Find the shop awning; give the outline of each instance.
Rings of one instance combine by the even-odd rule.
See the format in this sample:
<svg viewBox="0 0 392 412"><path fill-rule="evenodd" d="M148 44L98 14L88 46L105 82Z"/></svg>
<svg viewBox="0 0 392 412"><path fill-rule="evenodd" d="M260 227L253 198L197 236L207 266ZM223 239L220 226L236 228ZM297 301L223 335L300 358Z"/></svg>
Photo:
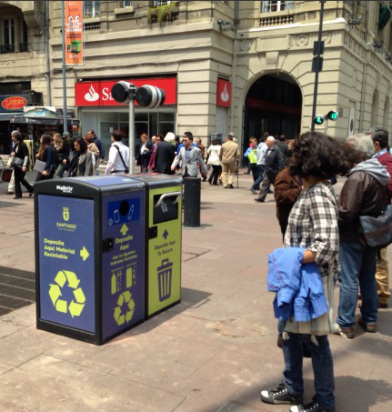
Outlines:
<svg viewBox="0 0 392 412"><path fill-rule="evenodd" d="M58 118L44 118L46 117L37 118L22 116L14 116L9 119L11 124L27 124L48 125L59 125L61 124Z"/></svg>

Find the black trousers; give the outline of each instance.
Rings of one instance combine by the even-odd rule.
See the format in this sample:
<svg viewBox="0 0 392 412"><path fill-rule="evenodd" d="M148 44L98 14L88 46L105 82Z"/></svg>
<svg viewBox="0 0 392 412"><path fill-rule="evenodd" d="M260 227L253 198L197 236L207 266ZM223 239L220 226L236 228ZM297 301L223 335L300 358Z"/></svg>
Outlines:
<svg viewBox="0 0 392 412"><path fill-rule="evenodd" d="M25 180L25 176L26 172L23 172L21 168L17 167L14 168L15 180L15 196L17 197L21 197L22 193L21 184L31 193L33 192L33 187Z"/></svg>

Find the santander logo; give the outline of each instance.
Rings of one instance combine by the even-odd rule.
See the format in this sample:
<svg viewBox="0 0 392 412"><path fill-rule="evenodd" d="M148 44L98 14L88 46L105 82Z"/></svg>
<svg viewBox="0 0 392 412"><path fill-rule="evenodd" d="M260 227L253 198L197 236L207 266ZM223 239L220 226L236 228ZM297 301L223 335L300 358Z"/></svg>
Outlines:
<svg viewBox="0 0 392 412"><path fill-rule="evenodd" d="M230 97L230 96L227 89L227 83L226 85L225 83L224 88L221 94L221 98L223 102L228 102Z"/></svg>
<svg viewBox="0 0 392 412"><path fill-rule="evenodd" d="M85 100L86 100L89 102L94 102L98 100L100 96L99 95L95 90L93 86L94 85L91 85L88 92L84 95Z"/></svg>

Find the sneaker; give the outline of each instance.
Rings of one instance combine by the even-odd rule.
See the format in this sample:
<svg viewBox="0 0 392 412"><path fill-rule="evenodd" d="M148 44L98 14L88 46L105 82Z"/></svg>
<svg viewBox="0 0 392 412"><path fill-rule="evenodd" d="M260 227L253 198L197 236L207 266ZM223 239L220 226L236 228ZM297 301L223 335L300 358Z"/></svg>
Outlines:
<svg viewBox="0 0 392 412"><path fill-rule="evenodd" d="M255 189L251 188L249 190L255 195L258 193Z"/></svg>
<svg viewBox="0 0 392 412"><path fill-rule="evenodd" d="M340 327L339 334L344 337L348 339L353 339L355 335L354 328L355 327L348 327L344 328Z"/></svg>
<svg viewBox="0 0 392 412"><path fill-rule="evenodd" d="M290 394L282 381L275 390L269 390L271 391L263 390L260 393L262 403L263 402L271 404L287 404L289 405L302 404L303 400L303 396L295 396Z"/></svg>
<svg viewBox="0 0 392 412"><path fill-rule="evenodd" d="M290 408L290 412L335 412L335 408L326 408L321 406L315 398L313 398L313 400L309 403L305 405L297 405Z"/></svg>
<svg viewBox="0 0 392 412"><path fill-rule="evenodd" d="M365 323L361 318L358 323L366 332L371 333L376 333L377 329L377 324L375 323Z"/></svg>

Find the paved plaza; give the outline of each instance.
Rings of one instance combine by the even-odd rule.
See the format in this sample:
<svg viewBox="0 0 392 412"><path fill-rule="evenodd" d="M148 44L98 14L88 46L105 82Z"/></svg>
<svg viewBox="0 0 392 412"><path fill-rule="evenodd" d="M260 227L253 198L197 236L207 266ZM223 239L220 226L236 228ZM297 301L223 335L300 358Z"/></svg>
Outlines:
<svg viewBox="0 0 392 412"><path fill-rule="evenodd" d="M97 346L36 329L36 309L30 293L25 306L0 317L0 411L100 411L215 412L288 411L288 406L269 406L260 402L260 389L272 389L280 382L283 363L281 350L276 346L277 331L272 306L274 294L267 292L266 281L268 253L281 245L281 233L276 219L273 195L268 195L265 204L256 203L250 190L251 176L239 174L239 188L228 190L202 182L201 228L183 228L182 271L182 302L101 346ZM335 365L337 412L388 412L392 410L392 308L379 312L378 333L369 334L356 327L356 337L351 341L338 336L330 336ZM6 281L17 273L27 274L35 272L33 200L26 197L21 200L14 200L6 194L6 183L0 185L0 275L0 294L4 293ZM305 401L313 396L313 376L310 360L304 359ZM390 272L392 268L392 248L389 248ZM22 291L28 287L22 283L18 286Z"/></svg>

